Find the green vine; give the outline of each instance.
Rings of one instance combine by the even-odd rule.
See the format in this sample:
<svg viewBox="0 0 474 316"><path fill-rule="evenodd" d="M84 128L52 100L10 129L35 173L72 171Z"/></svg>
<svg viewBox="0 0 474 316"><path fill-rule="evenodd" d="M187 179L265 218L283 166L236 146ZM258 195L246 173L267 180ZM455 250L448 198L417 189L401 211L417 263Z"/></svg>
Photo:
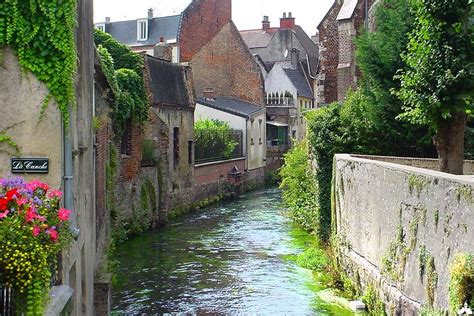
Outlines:
<svg viewBox="0 0 474 316"><path fill-rule="evenodd" d="M132 122L136 124L141 124L148 120L148 116L149 106L146 97L145 87L143 77L143 58L138 54L133 52L126 46L118 42L109 35L96 29L93 37L96 45L97 45L102 69L110 86L115 98L113 106L113 115L112 119L116 136L120 137L128 122Z"/></svg>
<svg viewBox="0 0 474 316"><path fill-rule="evenodd" d="M31 71L37 78L48 87L50 95L43 101L41 110L43 113L53 96L65 122L69 119L68 108L75 103L74 86L74 77L77 65L77 58L74 39L74 31L76 24L76 0L53 1L49 0L5 0L0 3L0 46L9 45L15 52L23 69Z"/></svg>
<svg viewBox="0 0 474 316"><path fill-rule="evenodd" d="M12 138L8 135L7 136L6 131L0 131L0 145L4 144L8 147L14 150L15 154L18 154L20 150L19 147L16 142L14 142ZM4 150L0 149L0 151L7 151L5 150Z"/></svg>

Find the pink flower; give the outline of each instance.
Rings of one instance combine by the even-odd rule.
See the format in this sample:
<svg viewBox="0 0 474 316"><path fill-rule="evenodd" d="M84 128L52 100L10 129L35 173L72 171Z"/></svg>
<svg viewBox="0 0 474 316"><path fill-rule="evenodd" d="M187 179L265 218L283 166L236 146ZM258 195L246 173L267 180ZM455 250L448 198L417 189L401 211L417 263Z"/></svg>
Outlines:
<svg viewBox="0 0 474 316"><path fill-rule="evenodd" d="M40 232L40 227L38 226L34 226L32 230L32 233L34 237L38 236Z"/></svg>
<svg viewBox="0 0 474 316"><path fill-rule="evenodd" d="M0 213L0 219L4 218L8 215L9 211L10 210L7 210L2 213Z"/></svg>
<svg viewBox="0 0 474 316"><path fill-rule="evenodd" d="M26 184L26 188L29 190L34 191L38 188L42 189L45 191L49 190L49 186L45 183L43 183L38 180L34 180Z"/></svg>
<svg viewBox="0 0 474 316"><path fill-rule="evenodd" d="M48 192L47 196L50 198L61 198L63 194L61 191L57 190L53 190L49 192Z"/></svg>
<svg viewBox="0 0 474 316"><path fill-rule="evenodd" d="M29 201L25 198L23 197L17 200L18 207L19 206L21 206L27 203Z"/></svg>
<svg viewBox="0 0 474 316"><path fill-rule="evenodd" d="M37 216L36 211L32 208L30 206L26 212L26 214L25 218L26 222L30 222L34 220Z"/></svg>
<svg viewBox="0 0 474 316"><path fill-rule="evenodd" d="M68 220L71 213L71 211L64 208L61 208L58 212L58 216L59 220L63 221L67 221Z"/></svg>
<svg viewBox="0 0 474 316"><path fill-rule="evenodd" d="M58 238L58 232L56 230L52 229L49 232L50 237L52 241L56 241Z"/></svg>

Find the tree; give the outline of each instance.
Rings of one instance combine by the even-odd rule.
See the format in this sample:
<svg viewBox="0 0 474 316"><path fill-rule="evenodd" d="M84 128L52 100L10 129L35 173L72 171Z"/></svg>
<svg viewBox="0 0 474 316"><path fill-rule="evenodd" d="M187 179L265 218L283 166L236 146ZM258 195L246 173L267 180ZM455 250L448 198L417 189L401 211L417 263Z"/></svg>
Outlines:
<svg viewBox="0 0 474 316"><path fill-rule="evenodd" d="M401 70L397 77L400 81L402 87L394 93L404 102L404 113L399 116L412 123L425 125L435 132L433 142L437 149L440 162L440 170L456 174L462 174L463 170L464 148L464 134L467 117L471 112L473 107L474 79L474 45L473 28L470 19L472 12L471 0L457 0L453 1L439 0L413 0L416 17L415 29L410 36L407 53L402 57L408 67Z"/></svg>

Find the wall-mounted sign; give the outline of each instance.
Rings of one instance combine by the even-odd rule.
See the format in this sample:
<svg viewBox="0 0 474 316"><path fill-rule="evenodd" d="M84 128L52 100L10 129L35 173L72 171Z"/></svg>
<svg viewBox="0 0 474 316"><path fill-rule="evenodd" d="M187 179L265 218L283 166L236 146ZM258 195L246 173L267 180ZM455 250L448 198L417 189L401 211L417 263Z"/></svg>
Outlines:
<svg viewBox="0 0 474 316"><path fill-rule="evenodd" d="M11 173L49 173L49 158L11 158Z"/></svg>

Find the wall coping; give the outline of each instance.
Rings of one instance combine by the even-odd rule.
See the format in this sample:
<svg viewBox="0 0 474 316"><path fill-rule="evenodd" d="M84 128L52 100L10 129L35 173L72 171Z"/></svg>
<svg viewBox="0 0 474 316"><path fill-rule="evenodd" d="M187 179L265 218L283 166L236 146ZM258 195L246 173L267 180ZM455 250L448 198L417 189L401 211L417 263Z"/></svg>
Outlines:
<svg viewBox="0 0 474 316"><path fill-rule="evenodd" d="M473 185L474 187L474 175L455 175L438 171L399 164L391 162L387 162L376 160L377 156L363 156L366 157L373 157L373 159L363 158L359 158L360 156L353 155L347 154L336 154L335 159L339 161L343 160L346 161L353 161L363 163L376 165L392 170L408 173L414 173L425 176L429 177L438 178L450 181L464 183L462 184Z"/></svg>
<svg viewBox="0 0 474 316"><path fill-rule="evenodd" d="M66 285L62 285L60 286L55 286L51 288L49 298L50 296L50 300L45 310L44 315L47 316L56 316L61 314L70 300L73 294L73 289Z"/></svg>
<svg viewBox="0 0 474 316"><path fill-rule="evenodd" d="M239 157L241 158L237 158L226 160L215 161L206 163L198 164L195 165L194 168L198 168L203 167L220 164L232 162L237 161L245 160L247 158L243 157Z"/></svg>

